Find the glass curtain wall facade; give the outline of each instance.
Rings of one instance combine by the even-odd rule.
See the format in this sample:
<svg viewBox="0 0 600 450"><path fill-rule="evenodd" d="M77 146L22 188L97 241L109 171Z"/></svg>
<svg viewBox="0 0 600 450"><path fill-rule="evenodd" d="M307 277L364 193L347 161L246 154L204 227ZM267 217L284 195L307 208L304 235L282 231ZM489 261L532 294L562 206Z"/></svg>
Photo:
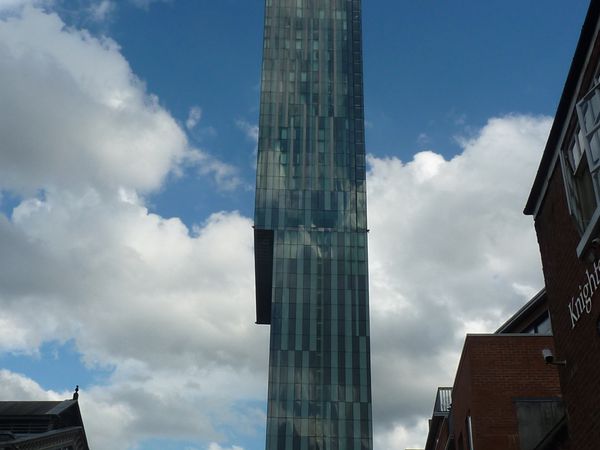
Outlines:
<svg viewBox="0 0 600 450"><path fill-rule="evenodd" d="M255 250L257 323L270 324L270 343L267 435L266 450L372 450L372 445L365 163L361 22L361 0L266 0L255 214Z"/></svg>

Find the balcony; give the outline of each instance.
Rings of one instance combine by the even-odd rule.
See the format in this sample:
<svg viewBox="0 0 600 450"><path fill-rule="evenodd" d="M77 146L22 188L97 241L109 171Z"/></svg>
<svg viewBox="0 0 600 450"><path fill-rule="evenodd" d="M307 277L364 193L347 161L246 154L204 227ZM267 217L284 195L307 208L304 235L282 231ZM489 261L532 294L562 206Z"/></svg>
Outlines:
<svg viewBox="0 0 600 450"><path fill-rule="evenodd" d="M447 417L450 412L452 401L452 387L439 387L437 393L433 412L433 416L440 416Z"/></svg>

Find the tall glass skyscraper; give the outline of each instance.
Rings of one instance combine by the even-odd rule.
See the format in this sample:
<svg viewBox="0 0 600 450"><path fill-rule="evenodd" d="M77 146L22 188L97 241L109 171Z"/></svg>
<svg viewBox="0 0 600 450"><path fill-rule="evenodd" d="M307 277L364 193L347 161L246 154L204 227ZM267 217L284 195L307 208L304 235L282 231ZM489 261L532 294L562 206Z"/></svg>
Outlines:
<svg viewBox="0 0 600 450"><path fill-rule="evenodd" d="M255 250L257 323L271 325L268 399L267 450L372 450L372 440L368 290L364 123L361 27L361 0L266 0L255 214Z"/></svg>

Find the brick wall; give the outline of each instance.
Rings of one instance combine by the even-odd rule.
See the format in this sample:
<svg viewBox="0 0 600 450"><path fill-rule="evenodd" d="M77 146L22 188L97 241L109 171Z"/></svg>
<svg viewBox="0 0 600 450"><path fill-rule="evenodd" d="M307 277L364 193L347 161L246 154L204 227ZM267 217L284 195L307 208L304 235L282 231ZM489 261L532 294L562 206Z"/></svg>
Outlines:
<svg viewBox="0 0 600 450"><path fill-rule="evenodd" d="M514 400L521 398L553 398L560 397L560 391L557 367L545 365L542 355L542 348L553 348L553 340L552 336L530 335L508 335L467 335L452 394L452 409L454 436L457 443L462 439L466 450L468 439L466 420L468 416L472 416L473 442L475 449L496 450L520 450L516 409Z"/></svg>
<svg viewBox="0 0 600 450"><path fill-rule="evenodd" d="M544 202L536 219L535 224L540 249L549 305L556 345L556 356L567 361L567 366L560 369L560 377L565 403L567 408L568 422L572 448L580 450L600 450L600 336L596 328L600 313L600 289L592 296L592 309L590 314L584 313L573 329L568 306L571 299L578 294L580 285L586 281L585 272L593 266L589 254L583 259L579 259L576 254L576 247L580 239L574 223L568 212L561 171L557 164L551 177Z"/></svg>
<svg viewBox="0 0 600 450"><path fill-rule="evenodd" d="M444 418L444 421L441 426L438 433L436 440L435 450L446 450L446 447L449 436L448 424L448 420Z"/></svg>

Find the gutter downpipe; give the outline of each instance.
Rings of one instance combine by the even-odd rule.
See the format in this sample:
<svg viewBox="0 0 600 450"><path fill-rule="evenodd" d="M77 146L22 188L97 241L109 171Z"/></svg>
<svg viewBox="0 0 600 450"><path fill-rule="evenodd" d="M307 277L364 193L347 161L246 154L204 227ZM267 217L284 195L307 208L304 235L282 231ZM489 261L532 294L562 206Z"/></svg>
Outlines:
<svg viewBox="0 0 600 450"><path fill-rule="evenodd" d="M471 417L469 414L467 424L468 422L469 441L469 450L474 450L473 438L472 429L472 422Z"/></svg>

